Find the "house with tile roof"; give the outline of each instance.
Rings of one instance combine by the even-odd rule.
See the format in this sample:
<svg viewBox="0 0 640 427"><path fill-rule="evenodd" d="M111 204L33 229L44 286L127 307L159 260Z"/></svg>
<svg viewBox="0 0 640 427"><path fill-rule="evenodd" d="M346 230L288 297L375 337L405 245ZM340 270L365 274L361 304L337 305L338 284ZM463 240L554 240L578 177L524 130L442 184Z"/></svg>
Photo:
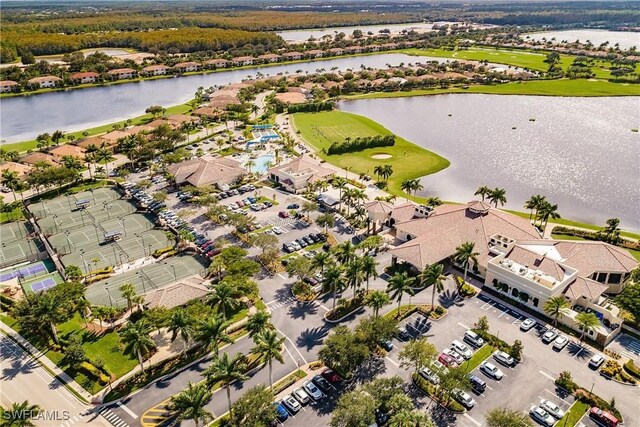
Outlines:
<svg viewBox="0 0 640 427"><path fill-rule="evenodd" d="M55 87L59 84L62 84L62 79L56 76L49 75L47 76L36 77L28 80L28 84L37 86L40 88L50 88Z"/></svg>
<svg viewBox="0 0 640 427"><path fill-rule="evenodd" d="M6 170L17 173L19 179L26 179L28 173L32 170L31 166L15 162L9 161L0 162L0 174Z"/></svg>
<svg viewBox="0 0 640 427"><path fill-rule="evenodd" d="M17 91L20 87L19 83L9 80L2 80L4 81L0 81L0 93L6 93L10 92Z"/></svg>
<svg viewBox="0 0 640 427"><path fill-rule="evenodd" d="M155 65L150 65L145 67L141 70L141 74L145 75L146 76L151 76L166 75L171 67L161 64L157 64Z"/></svg>
<svg viewBox="0 0 640 427"><path fill-rule="evenodd" d="M304 191L309 184L325 178L335 173L335 170L328 168L316 160L308 156L300 156L287 163L270 168L268 172L270 178L274 183L278 184L286 191L293 193L298 193Z"/></svg>
<svg viewBox="0 0 640 427"><path fill-rule="evenodd" d="M56 161L62 162L63 157L68 156L74 157L78 159L84 159L85 148L81 147L77 145L68 144L64 144L55 147L49 150L49 154L53 155Z"/></svg>
<svg viewBox="0 0 640 427"><path fill-rule="evenodd" d="M48 163L54 166L58 165L56 158L52 155L47 153L37 152L33 152L28 154L21 158L20 162L27 165L35 165L42 162Z"/></svg>
<svg viewBox="0 0 640 427"><path fill-rule="evenodd" d="M79 73L74 73L69 76L70 80L74 81L80 84L94 83L99 78L99 74L95 72L77 72Z"/></svg>
<svg viewBox="0 0 640 427"><path fill-rule="evenodd" d="M177 185L189 184L198 187L210 185L217 185L220 189L237 182L248 172L237 161L224 157L219 157L215 158L195 158L167 166L168 171L175 177L175 181Z"/></svg>

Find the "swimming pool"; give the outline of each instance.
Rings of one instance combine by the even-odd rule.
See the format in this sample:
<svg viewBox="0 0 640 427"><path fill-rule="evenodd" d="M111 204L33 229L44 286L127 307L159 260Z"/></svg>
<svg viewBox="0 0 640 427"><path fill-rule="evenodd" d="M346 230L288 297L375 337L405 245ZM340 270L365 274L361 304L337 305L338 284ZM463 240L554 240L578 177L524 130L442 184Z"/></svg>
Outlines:
<svg viewBox="0 0 640 427"><path fill-rule="evenodd" d="M267 172L268 168L274 165L275 158L275 154L268 154L259 156L255 160L255 165L252 169L253 171L258 173L263 174Z"/></svg>

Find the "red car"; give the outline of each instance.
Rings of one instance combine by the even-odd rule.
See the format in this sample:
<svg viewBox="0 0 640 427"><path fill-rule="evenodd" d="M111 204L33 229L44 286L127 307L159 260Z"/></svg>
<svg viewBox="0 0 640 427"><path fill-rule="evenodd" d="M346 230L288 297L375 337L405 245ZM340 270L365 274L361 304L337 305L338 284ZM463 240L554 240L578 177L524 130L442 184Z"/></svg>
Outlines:
<svg viewBox="0 0 640 427"><path fill-rule="evenodd" d="M438 361L449 368L456 368L459 366L458 365L453 358L446 354L443 353L442 352L438 358Z"/></svg>
<svg viewBox="0 0 640 427"><path fill-rule="evenodd" d="M322 371L321 375L327 380L332 383L338 383L342 380L339 375L332 370L328 368Z"/></svg>
<svg viewBox="0 0 640 427"><path fill-rule="evenodd" d="M601 424L607 427L617 427L620 421L614 416L608 412L601 409L597 407L592 407L590 411L589 416Z"/></svg>
<svg viewBox="0 0 640 427"><path fill-rule="evenodd" d="M282 218L287 218L289 217L289 213L285 211L280 211L278 215Z"/></svg>

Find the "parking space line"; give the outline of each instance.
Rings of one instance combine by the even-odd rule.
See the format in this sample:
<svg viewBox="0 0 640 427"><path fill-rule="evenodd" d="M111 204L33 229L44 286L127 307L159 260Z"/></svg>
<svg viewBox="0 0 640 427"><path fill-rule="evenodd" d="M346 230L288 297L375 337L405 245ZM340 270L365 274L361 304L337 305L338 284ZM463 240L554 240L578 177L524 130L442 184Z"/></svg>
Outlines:
<svg viewBox="0 0 640 427"><path fill-rule="evenodd" d="M463 324L459 322L457 322L457 324L466 329L470 329L468 326Z"/></svg>
<svg viewBox="0 0 640 427"><path fill-rule="evenodd" d="M585 347L581 347L580 350L573 355L572 358L575 358L584 351L587 349Z"/></svg>
<svg viewBox="0 0 640 427"><path fill-rule="evenodd" d="M553 381L555 381L555 378L550 375L547 373L541 370L540 369L539 373Z"/></svg>
<svg viewBox="0 0 640 427"><path fill-rule="evenodd" d="M281 274L279 272L277 275L284 280L288 279L287 278Z"/></svg>
<svg viewBox="0 0 640 427"><path fill-rule="evenodd" d="M490 390L493 390L493 388L492 388L488 385L486 385L486 388Z"/></svg>
<svg viewBox="0 0 640 427"><path fill-rule="evenodd" d="M400 367L399 364L388 356L387 356L384 358L391 362L394 366L399 367Z"/></svg>
<svg viewBox="0 0 640 427"><path fill-rule="evenodd" d="M480 427L482 424L469 415L466 412L462 415L469 420L477 426Z"/></svg>
<svg viewBox="0 0 640 427"><path fill-rule="evenodd" d="M569 405L571 405L571 403L562 398L555 393L547 389L545 389L546 392L552 395L556 398L560 400Z"/></svg>

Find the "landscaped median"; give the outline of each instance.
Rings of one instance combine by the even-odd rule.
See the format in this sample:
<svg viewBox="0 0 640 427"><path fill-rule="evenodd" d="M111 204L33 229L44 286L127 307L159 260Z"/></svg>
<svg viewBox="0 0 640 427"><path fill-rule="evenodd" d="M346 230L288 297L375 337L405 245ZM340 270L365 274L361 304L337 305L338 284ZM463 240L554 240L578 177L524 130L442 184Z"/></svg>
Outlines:
<svg viewBox="0 0 640 427"><path fill-rule="evenodd" d="M412 375L412 379L415 385L423 392L433 400L444 407L453 412L458 413L462 413L466 411L464 407L460 404L454 400L450 398L444 398L438 394L438 387L437 387L423 378L417 373L414 372Z"/></svg>
<svg viewBox="0 0 640 427"><path fill-rule="evenodd" d="M585 413L590 409L590 405L584 402L576 400L566 413L564 417L556 424L559 426L576 426Z"/></svg>
<svg viewBox="0 0 640 427"><path fill-rule="evenodd" d="M340 303L333 309L325 313L324 317L325 321L332 323L336 323L341 321L347 317L363 309L368 292L364 291L356 294L356 296Z"/></svg>
<svg viewBox="0 0 640 427"><path fill-rule="evenodd" d="M447 310L441 306L436 306L434 310L431 310L431 304L412 305L402 305L399 310L395 308L382 316L385 318L391 318L398 323L415 313L420 313L432 320L438 320L447 314Z"/></svg>
<svg viewBox="0 0 640 427"><path fill-rule="evenodd" d="M563 388L575 396L577 402L579 402L585 405L587 409L590 407L596 407L609 412L617 418L622 424L623 420L622 415L616 407L611 404L614 400L608 402L597 395L580 386L574 382L570 372L564 370L555 381L556 385ZM576 412L578 412L580 408L576 408ZM577 415L573 415L575 418Z"/></svg>

